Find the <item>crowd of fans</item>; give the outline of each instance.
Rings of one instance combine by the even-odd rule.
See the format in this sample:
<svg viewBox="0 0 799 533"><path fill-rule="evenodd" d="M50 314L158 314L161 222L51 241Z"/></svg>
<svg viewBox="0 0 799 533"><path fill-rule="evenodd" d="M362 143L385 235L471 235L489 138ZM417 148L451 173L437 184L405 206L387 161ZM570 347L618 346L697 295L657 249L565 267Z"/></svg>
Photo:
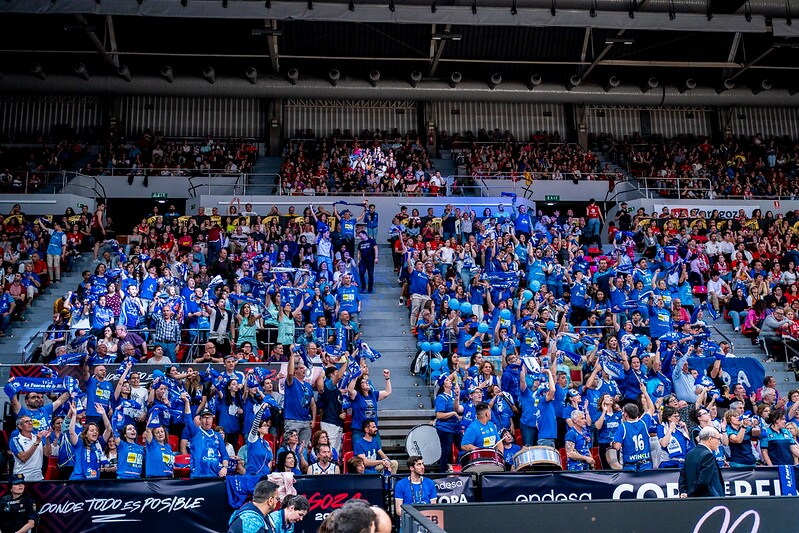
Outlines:
<svg viewBox="0 0 799 533"><path fill-rule="evenodd" d="M583 149L579 144L563 142L558 131L550 133L544 131L531 134L529 139L517 141L509 131L489 130L482 129L476 135L471 132L463 134L457 133L451 136L445 131L440 132L440 141L442 150L450 150L453 157L463 173L470 178L486 176L506 176L510 178L568 180L612 180L617 179L608 164L602 166L593 151Z"/></svg>
<svg viewBox="0 0 799 533"><path fill-rule="evenodd" d="M599 229L606 220L593 200L584 213L531 213L523 206L487 208L481 213L448 205L438 217L431 208L426 218L403 209L393 218L394 261L404 287L399 305L407 304L420 351L415 367L437 383L436 424L441 445L440 471L447 471L454 457L481 448L497 448L511 465L520 445L554 446L563 450L564 464L573 471L611 465L608 448L620 449L619 466L633 470L660 467L679 467L701 428L713 423L723 434L720 465L795 464L799 456L796 440L799 390L781 398L770 376L763 385L722 380L728 359L734 357L729 342L713 342L710 327L720 312L734 320L746 313L752 333L766 344L784 335L794 337L799 321L785 293L797 294L793 226L799 212L775 218L756 212L725 221L714 213L632 213L623 208L613 221L607 221L613 252L603 251ZM732 280L719 287L721 274Z"/></svg>
<svg viewBox="0 0 799 533"><path fill-rule="evenodd" d="M137 140L131 140L115 134L111 134L104 145L100 147L95 161L85 166L83 172L89 175L98 175L108 173L126 175L184 175L189 176L197 174L229 174L250 173L258 155L258 148L254 140L230 137L226 139L215 138L209 135L201 140L178 140L167 138L159 131L152 132L148 127Z"/></svg>
<svg viewBox="0 0 799 533"><path fill-rule="evenodd" d="M715 144L705 137L682 136L674 138L655 137L651 139L645 139L638 133L618 141L607 135L601 135L594 141L600 146L606 148L611 156L637 177L648 177L647 187L666 197L699 198L762 198L795 197L799 191L797 159L799 155L799 144L787 138L765 138L760 134L749 137L736 138L730 137L721 143Z"/></svg>
<svg viewBox="0 0 799 533"><path fill-rule="evenodd" d="M72 136L65 135L62 140L54 141L40 137L36 138L34 143L0 145L0 193L31 193L40 190L56 172L70 169L78 162L85 152L86 148L82 143L72 140Z"/></svg>
<svg viewBox="0 0 799 533"><path fill-rule="evenodd" d="M354 138L348 130L343 133L338 130L329 137L315 139L313 131L301 131L287 143L284 149L280 175L281 194L291 195L311 195L369 193L373 194L434 195L444 194L446 184L441 174L433 169L427 150L415 130L402 135L396 129L391 132L377 130L373 132L366 130Z"/></svg>
<svg viewBox="0 0 799 533"><path fill-rule="evenodd" d="M124 246L112 237L109 216L102 204L89 218L88 233L78 249L94 254L96 261L77 287L57 287L63 294L54 304L54 317L33 360L43 363L41 376L11 378L5 388L16 420L5 431L14 472L31 481L47 478L80 479L190 476L213 477L240 474L314 474L396 472L397 465L383 453L377 427L377 402L391 394L390 372L370 376L368 364L381 356L359 338L359 316L363 293L372 292L378 216L369 204L335 205L331 213L312 205L297 214L293 207L283 214L275 206L262 216L233 199L223 219L215 207L209 215L180 216L172 206L141 221ZM71 244L59 217L31 219L19 213L5 217L26 232L50 232L39 250L47 256L67 253Z"/></svg>

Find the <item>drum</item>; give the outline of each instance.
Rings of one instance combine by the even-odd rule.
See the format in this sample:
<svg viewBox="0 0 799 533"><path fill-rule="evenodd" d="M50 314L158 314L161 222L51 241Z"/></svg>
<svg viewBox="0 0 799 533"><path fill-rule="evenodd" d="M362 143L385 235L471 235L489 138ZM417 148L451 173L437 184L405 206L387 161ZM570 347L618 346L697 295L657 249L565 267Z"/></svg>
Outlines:
<svg viewBox="0 0 799 533"><path fill-rule="evenodd" d="M502 454L493 449L477 449L470 452L466 452L459 460L462 472L467 473L505 472L505 463Z"/></svg>
<svg viewBox="0 0 799 533"><path fill-rule="evenodd" d="M513 471L541 471L562 470L562 466L559 454L555 448L544 446L528 447L516 453L513 458Z"/></svg>
<svg viewBox="0 0 799 533"><path fill-rule="evenodd" d="M434 426L427 424L414 427L406 438L406 451L409 456L421 456L427 466L435 464L440 460L441 454L441 447L437 432Z"/></svg>

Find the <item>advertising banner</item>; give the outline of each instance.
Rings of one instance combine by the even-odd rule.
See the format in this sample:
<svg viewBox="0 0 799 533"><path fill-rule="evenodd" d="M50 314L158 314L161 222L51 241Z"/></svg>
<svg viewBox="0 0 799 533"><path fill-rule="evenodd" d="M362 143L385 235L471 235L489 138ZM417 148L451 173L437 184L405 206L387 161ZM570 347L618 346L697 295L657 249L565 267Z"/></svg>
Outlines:
<svg viewBox="0 0 799 533"><path fill-rule="evenodd" d="M316 533L323 520L333 511L343 506L350 499L363 499L374 505L383 506L383 480L381 475L346 475L296 476L294 487L298 494L306 496L310 503L310 509L303 521L295 525L295 533Z"/></svg>

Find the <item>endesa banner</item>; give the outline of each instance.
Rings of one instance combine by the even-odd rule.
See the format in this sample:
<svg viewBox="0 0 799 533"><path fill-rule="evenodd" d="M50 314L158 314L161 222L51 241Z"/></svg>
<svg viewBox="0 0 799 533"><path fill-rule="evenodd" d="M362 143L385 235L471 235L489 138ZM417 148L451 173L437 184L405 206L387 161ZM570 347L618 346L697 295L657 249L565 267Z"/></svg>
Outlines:
<svg viewBox="0 0 799 533"><path fill-rule="evenodd" d="M650 499L678 498L678 470L653 470L637 473L617 471L558 472L534 474L486 474L482 476L482 502L534 502L545 501ZM779 469L775 467L765 467L752 470L742 469L723 469L726 496L779 496L783 494Z"/></svg>
<svg viewBox="0 0 799 533"><path fill-rule="evenodd" d="M34 499L39 510L40 521L38 531L42 533L83 532L146 533L174 533L178 531L205 532L216 532L226 530L228 519L232 511L227 503L224 481L212 479L208 480L161 480L148 482L111 480L103 481L44 482L26 483L26 493ZM0 488L0 495L7 493L8 486L4 483ZM1 523L0 530L5 531Z"/></svg>

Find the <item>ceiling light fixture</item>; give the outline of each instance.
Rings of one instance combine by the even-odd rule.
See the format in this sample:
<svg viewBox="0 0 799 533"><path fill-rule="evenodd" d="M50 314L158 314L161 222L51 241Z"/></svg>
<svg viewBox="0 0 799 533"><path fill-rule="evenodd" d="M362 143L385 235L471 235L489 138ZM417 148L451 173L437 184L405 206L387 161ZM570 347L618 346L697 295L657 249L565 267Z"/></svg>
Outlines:
<svg viewBox="0 0 799 533"><path fill-rule="evenodd" d="M267 9L271 9L271 0L265 0L265 8Z"/></svg>
<svg viewBox="0 0 799 533"><path fill-rule="evenodd" d="M630 0L628 14L629 18L634 19L635 17L635 10L637 6L636 1L634 0Z"/></svg>
<svg viewBox="0 0 799 533"><path fill-rule="evenodd" d="M308 10L313 10L314 8L312 0L308 0L307 7Z"/></svg>
<svg viewBox="0 0 799 533"><path fill-rule="evenodd" d="M181 4L183 8L187 7L188 1L189 0L181 0ZM99 5L99 0L96 0L98 3Z"/></svg>
<svg viewBox="0 0 799 533"><path fill-rule="evenodd" d="M605 38L605 45L616 44L631 45L635 43L635 39L627 37L629 38L613 37L615 38Z"/></svg>
<svg viewBox="0 0 799 533"><path fill-rule="evenodd" d="M437 8L436 3L436 1L434 0L431 5L431 13L436 13Z"/></svg>
<svg viewBox="0 0 799 533"><path fill-rule="evenodd" d="M353 0L350 0L348 7L349 11L354 12L355 10L355 6Z"/></svg>
<svg viewBox="0 0 799 533"><path fill-rule="evenodd" d="M462 40L462 34L445 32L443 33L435 33L431 35L432 40L438 40L436 41L447 40L458 41Z"/></svg>
<svg viewBox="0 0 799 533"><path fill-rule="evenodd" d="M473 15L476 15L477 13L477 4L475 0L472 4L471 9Z"/></svg>
<svg viewBox="0 0 799 533"><path fill-rule="evenodd" d="M712 0L706 0L706 16L708 21L711 21L713 18L712 5L711 7Z"/></svg>
<svg viewBox="0 0 799 533"><path fill-rule="evenodd" d="M557 4L556 0L552 0L551 4L551 8L550 10L551 14L553 17L556 16L556 12Z"/></svg>
<svg viewBox="0 0 799 533"><path fill-rule="evenodd" d="M516 16L518 12L517 9L517 7L516 0L513 0L511 8L511 14L514 16Z"/></svg>
<svg viewBox="0 0 799 533"><path fill-rule="evenodd" d="M395 12L395 5L394 0L390 0L389 5L389 9L392 13Z"/></svg>
<svg viewBox="0 0 799 533"><path fill-rule="evenodd" d="M222 0L222 6L223 8L227 8L228 6L228 0Z"/></svg>
<svg viewBox="0 0 799 533"><path fill-rule="evenodd" d="M589 12L591 18L596 18L597 16L597 0L592 0L591 6Z"/></svg>
<svg viewBox="0 0 799 533"><path fill-rule="evenodd" d="M669 15L669 19L672 21L676 19L676 9L674 4L674 0L670 0L668 15Z"/></svg>
<svg viewBox="0 0 799 533"><path fill-rule="evenodd" d="M745 6L745 11L744 15L747 22L751 22L752 20L752 13L751 4L749 0L747 0Z"/></svg>

